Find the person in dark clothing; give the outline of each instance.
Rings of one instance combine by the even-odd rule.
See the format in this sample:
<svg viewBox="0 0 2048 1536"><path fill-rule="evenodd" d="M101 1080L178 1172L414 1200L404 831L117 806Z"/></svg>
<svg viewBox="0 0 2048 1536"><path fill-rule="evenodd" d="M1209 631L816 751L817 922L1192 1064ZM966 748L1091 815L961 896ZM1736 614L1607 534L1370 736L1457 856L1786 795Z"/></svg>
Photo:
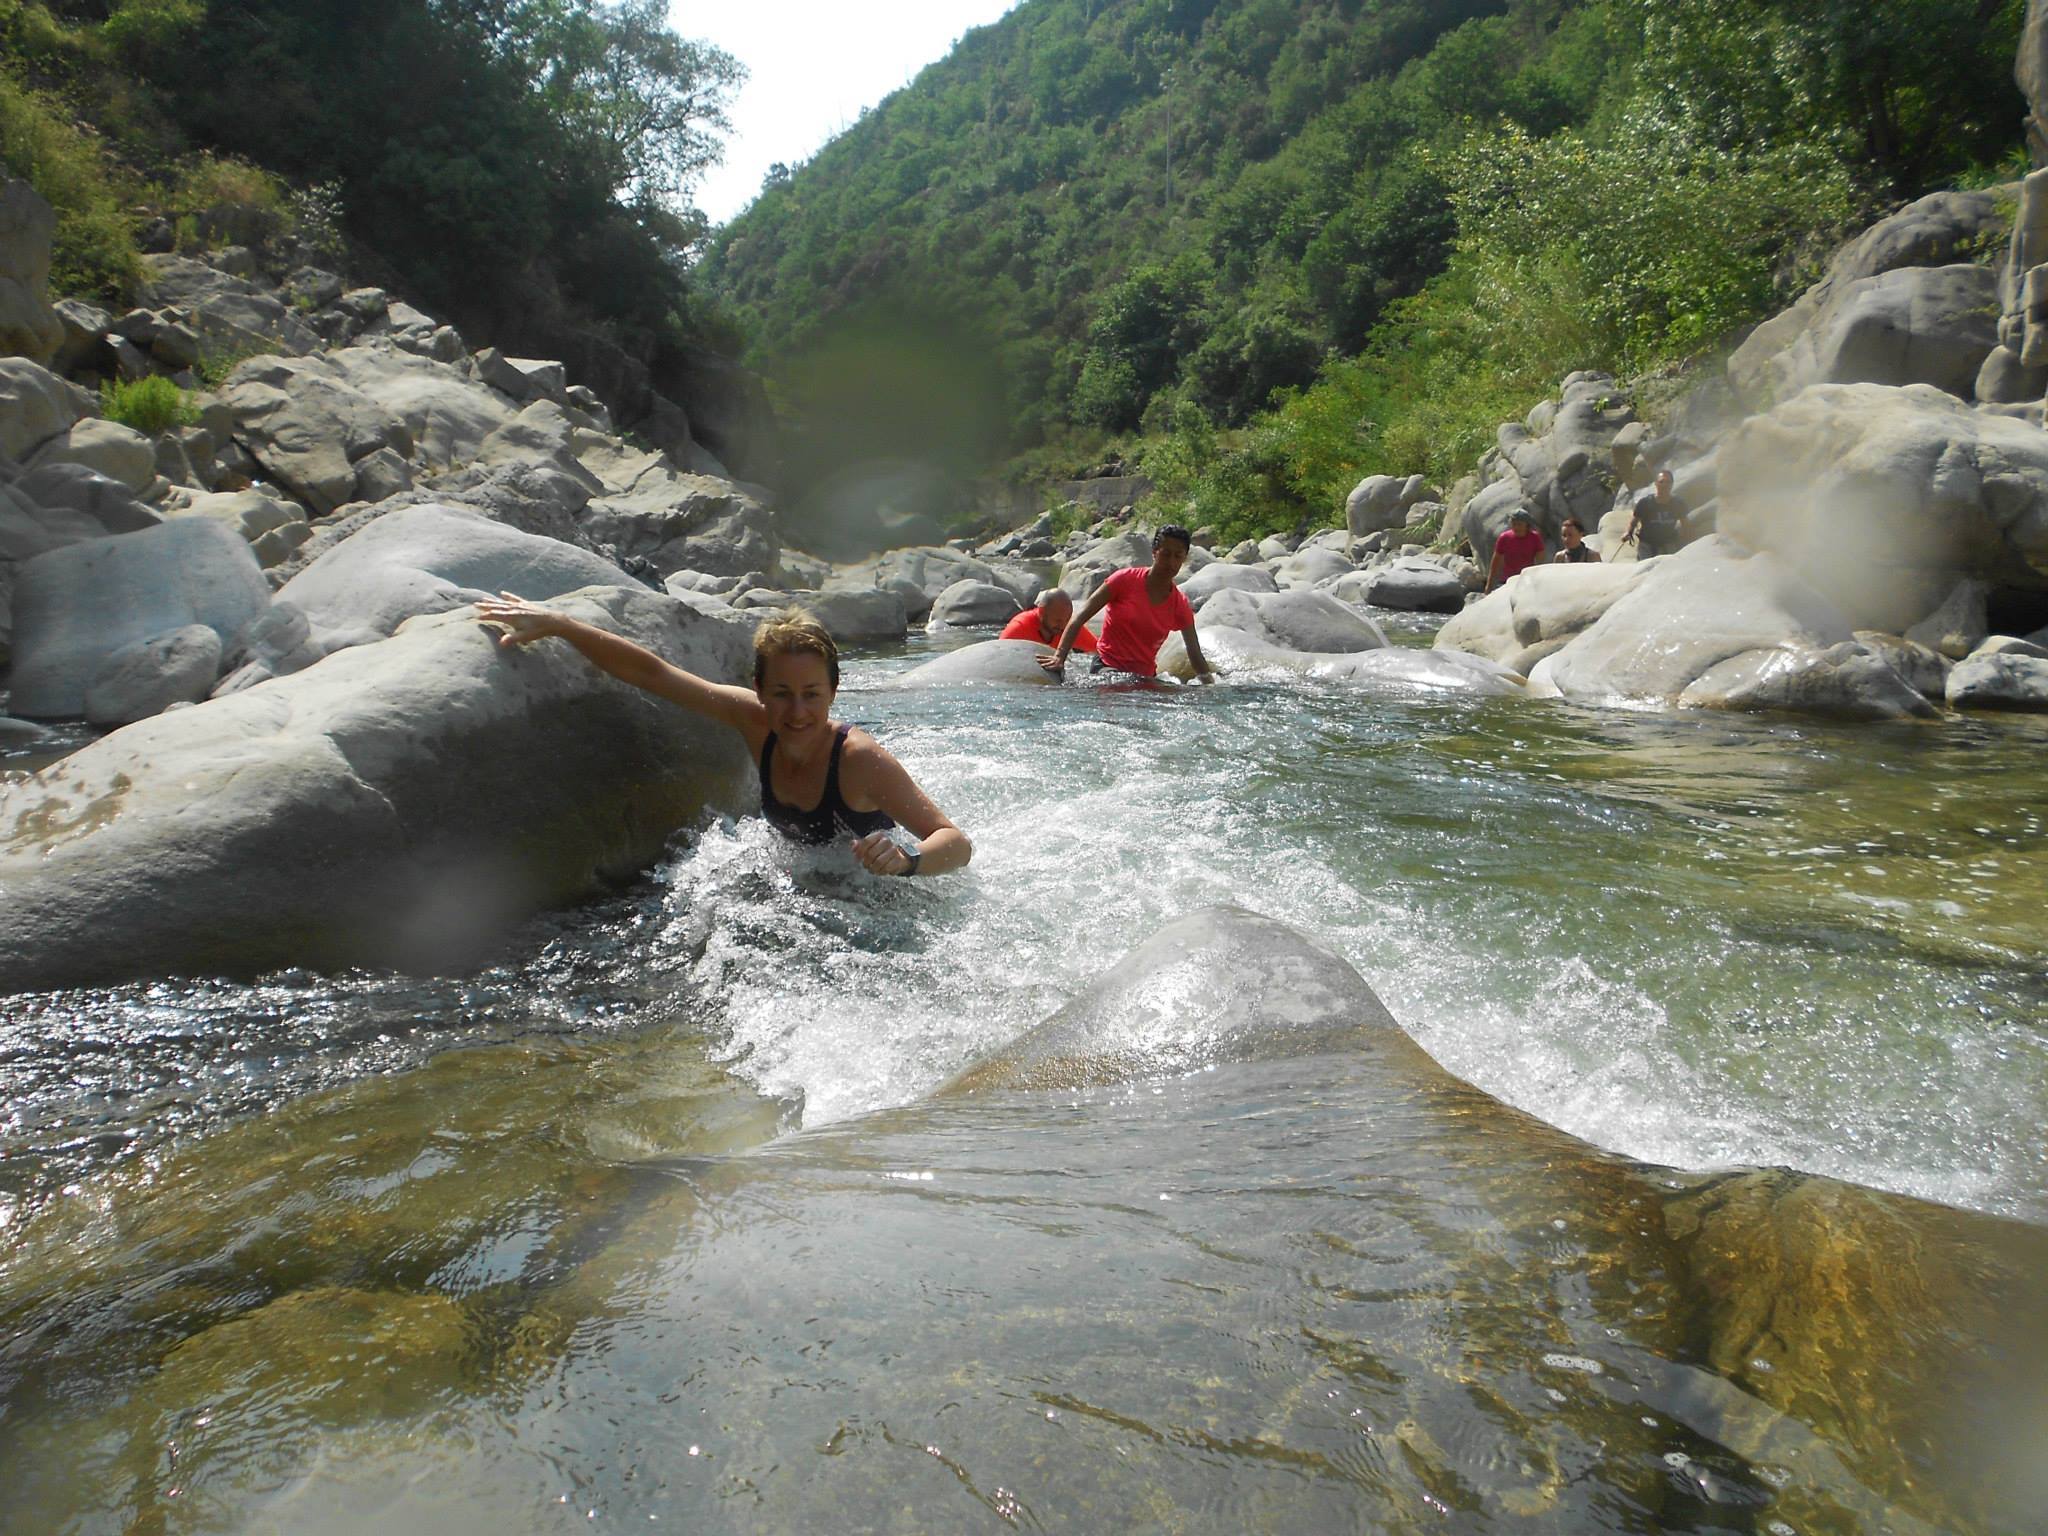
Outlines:
<svg viewBox="0 0 2048 1536"><path fill-rule="evenodd" d="M1640 542L1641 555L1646 558L1672 553L1683 544L1689 531L1686 521L1689 509L1673 492L1674 477L1670 469L1660 469L1656 474L1652 489L1636 499L1629 528L1622 539L1625 544Z"/></svg>
<svg viewBox="0 0 2048 1536"><path fill-rule="evenodd" d="M855 861L877 875L938 874L966 866L973 854L970 840L921 789L894 756L864 731L832 719L829 712L839 684L838 653L829 632L807 614L769 620L755 634L754 689L715 683L673 665L634 642L517 596L508 594L477 604L478 620L500 631L500 645L511 647L559 636L606 673L736 729L759 766L763 814L784 837L811 845L846 838ZM900 825L918 840L908 849L889 834Z"/></svg>
<svg viewBox="0 0 2048 1536"><path fill-rule="evenodd" d="M1575 517L1566 517L1560 526L1561 549L1553 558L1553 563L1600 563L1602 557L1585 541L1583 527Z"/></svg>

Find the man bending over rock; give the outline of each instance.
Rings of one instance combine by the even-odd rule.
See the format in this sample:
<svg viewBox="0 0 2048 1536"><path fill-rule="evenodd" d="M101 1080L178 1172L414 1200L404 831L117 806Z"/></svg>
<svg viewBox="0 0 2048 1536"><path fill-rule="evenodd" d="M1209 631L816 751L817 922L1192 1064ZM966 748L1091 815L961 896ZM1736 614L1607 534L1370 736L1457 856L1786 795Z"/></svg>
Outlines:
<svg viewBox="0 0 2048 1536"><path fill-rule="evenodd" d="M1005 626L998 638L1027 640L1050 646L1057 646L1073 615L1073 599L1060 587L1049 587L1038 593L1034 606L1019 613ZM1097 637L1085 628L1079 632L1073 649L1093 654L1098 650Z"/></svg>

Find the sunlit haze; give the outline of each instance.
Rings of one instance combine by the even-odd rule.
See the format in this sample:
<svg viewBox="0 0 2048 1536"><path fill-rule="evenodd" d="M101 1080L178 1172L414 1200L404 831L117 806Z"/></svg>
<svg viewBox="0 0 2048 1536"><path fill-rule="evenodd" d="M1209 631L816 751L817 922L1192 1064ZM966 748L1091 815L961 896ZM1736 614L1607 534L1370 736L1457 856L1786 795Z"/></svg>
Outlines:
<svg viewBox="0 0 2048 1536"><path fill-rule="evenodd" d="M750 75L731 106L732 130L723 164L708 172L694 200L715 223L729 220L756 196L769 166L779 162L795 166L890 93L906 85L923 66L942 58L965 31L1000 18L1019 0L879 0L852 6L841 0L765 0L750 6L712 5L700 0L677 0L670 8L670 24L681 35L713 43L739 59Z"/></svg>

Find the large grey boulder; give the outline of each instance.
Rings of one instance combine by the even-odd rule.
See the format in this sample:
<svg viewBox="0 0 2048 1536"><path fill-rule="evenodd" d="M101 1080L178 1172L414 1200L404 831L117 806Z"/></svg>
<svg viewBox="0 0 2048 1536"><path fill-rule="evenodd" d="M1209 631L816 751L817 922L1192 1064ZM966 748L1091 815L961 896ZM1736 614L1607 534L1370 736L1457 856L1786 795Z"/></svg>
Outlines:
<svg viewBox="0 0 2048 1536"><path fill-rule="evenodd" d="M1280 589L1273 575L1261 565L1238 564L1227 560L1218 560L1207 565L1197 572L1183 575L1178 584L1194 609L1199 613L1208 600L1217 593L1227 589L1258 593L1274 592Z"/></svg>
<svg viewBox="0 0 2048 1536"><path fill-rule="evenodd" d="M680 470L666 454L635 449L615 439L586 429L571 434L571 445L582 466L600 481L601 493L592 498L582 521L589 538L616 548L623 554L646 559L662 575L687 570L728 576L775 569L782 547L777 516L757 491L731 480Z"/></svg>
<svg viewBox="0 0 2048 1536"><path fill-rule="evenodd" d="M1136 565L1150 565L1152 557L1150 531L1132 528L1091 543L1065 563L1060 574L1060 586L1072 596L1077 604L1085 603L1109 576L1121 569Z"/></svg>
<svg viewBox="0 0 2048 1536"><path fill-rule="evenodd" d="M96 404L90 395L26 357L0 357L0 457L18 462L27 460L35 449L71 428L77 422L96 413Z"/></svg>
<svg viewBox="0 0 2048 1536"><path fill-rule="evenodd" d="M934 602L928 621L928 628L935 629L956 626L984 626L1005 624L1021 610L1016 594L1007 588L993 583L967 579L949 585Z"/></svg>
<svg viewBox="0 0 2048 1536"><path fill-rule="evenodd" d="M1053 685L1060 681L1038 664L1038 658L1052 654L1051 648L1029 640L995 640L984 641L949 653L917 667L898 680L898 686L915 688L972 684Z"/></svg>
<svg viewBox="0 0 2048 1536"><path fill-rule="evenodd" d="M49 204L25 181L11 178L0 184L0 355L18 355L43 364L51 361L64 341L64 328L48 302L47 287L56 214Z"/></svg>
<svg viewBox="0 0 2048 1536"><path fill-rule="evenodd" d="M2022 422L1973 410L1951 395L1927 385L1898 386L1816 385L1735 430L1719 455L1719 531L1751 548L1776 552L1834 601L1857 626L1900 633L1922 618L1965 576L1998 588L2048 590L2048 432Z"/></svg>
<svg viewBox="0 0 2048 1536"><path fill-rule="evenodd" d="M170 253L144 256L146 275L142 296L153 309L181 311L199 332L209 350L224 354L263 351L300 356L320 348L321 336L296 311L262 286L202 261Z"/></svg>
<svg viewBox="0 0 2048 1536"><path fill-rule="evenodd" d="M0 990L92 984L163 974L252 973L284 966L447 966L473 963L507 923L636 872L658 855L667 837L710 805L743 806L751 768L735 733L609 678L557 641L505 650L465 611L419 619L388 641L351 650L290 678L125 728L0 794L0 888ZM751 674L744 634L642 588L603 588L564 600L569 612L633 639L701 676L739 684Z"/></svg>
<svg viewBox="0 0 2048 1536"><path fill-rule="evenodd" d="M1370 620L1328 594L1305 588L1264 594L1229 590L1216 593L1205 606L1200 630L1205 633L1210 624L1238 629L1285 650L1328 654L1372 650L1388 644L1384 636Z"/></svg>
<svg viewBox="0 0 2048 1536"><path fill-rule="evenodd" d="M1755 709L1789 708L1867 720L1929 714L1932 708L1874 650L1856 641L1839 610L1774 557L1733 558L1724 540L1710 540L1643 566L1643 573L1591 626L1537 664L1529 675L1533 691L1595 706Z"/></svg>
<svg viewBox="0 0 2048 1536"><path fill-rule="evenodd" d="M636 585L625 572L587 550L523 532L463 507L429 503L389 512L317 558L280 588L276 597L306 613L321 652L375 641L391 634L408 618L452 610L507 591L535 600L546 600L584 587Z"/></svg>
<svg viewBox="0 0 2048 1536"><path fill-rule="evenodd" d="M1965 399L1972 396L1978 374L1997 342L1997 277L1989 268L1970 262L1938 267L1908 267L1838 285L1816 309L1806 327L1764 366L1767 393L1780 399L1815 383L1929 384Z"/></svg>
<svg viewBox="0 0 2048 1536"><path fill-rule="evenodd" d="M270 476L319 515L328 513L356 499L357 461L387 447L403 458L410 458L415 443L400 417L375 397L354 387L324 358L289 359L264 357L243 363L231 376L221 397L234 416L236 439Z"/></svg>
<svg viewBox="0 0 2048 1536"><path fill-rule="evenodd" d="M1325 546L1305 544L1300 550L1278 564L1273 573L1277 586L1283 590L1301 587L1313 587L1351 572L1356 568L1349 558Z"/></svg>
<svg viewBox="0 0 2048 1536"><path fill-rule="evenodd" d="M1953 660L1960 660L1971 654L1990 634L1987 612L1988 590L1981 581L1967 579L1959 583L1928 617L1905 631L1904 640L1929 648Z"/></svg>
<svg viewBox="0 0 2048 1536"><path fill-rule="evenodd" d="M868 590L834 589L804 594L799 605L817 619L840 644L856 644L904 639L908 626L907 610L901 595L893 590L877 588Z"/></svg>
<svg viewBox="0 0 2048 1536"><path fill-rule="evenodd" d="M286 562L312 535L302 509L253 488L244 491L201 493L166 504L164 511L168 518L202 517L220 523L248 542L260 565L267 570Z"/></svg>
<svg viewBox="0 0 2048 1536"><path fill-rule="evenodd" d="M868 590L879 588L895 591L904 599L910 620L918 623L928 616L937 597L956 582L970 580L997 584L998 569L988 562L944 546L921 546L892 550L867 561L841 568L826 584L825 590Z"/></svg>
<svg viewBox="0 0 2048 1536"><path fill-rule="evenodd" d="M46 511L63 510L82 514L104 534L130 533L159 524L164 515L138 500L129 485L84 464L65 460L53 460L25 474L14 483L13 490Z"/></svg>
<svg viewBox="0 0 2048 1536"><path fill-rule="evenodd" d="M1408 522L1408 509L1425 498L1427 491L1422 475L1409 476L1373 475L1361 480L1346 497L1346 533L1351 540L1376 532L1403 527Z"/></svg>
<svg viewBox="0 0 2048 1536"><path fill-rule="evenodd" d="M1922 337L1922 365L1939 367L1955 378L1961 369L1933 328L1936 310L1947 308L1959 294L1982 287L1982 280L1955 275L1923 287L1913 278L1896 279L1891 287L1873 286L1873 279L1917 269L1955 269L1986 239L1996 238L2006 224L1997 192L1983 191L1931 193L1868 228L1837 251L1823 277L1785 311L1758 326L1729 359L1728 374L1742 394L1765 402L1831 376L1828 367L1852 366L1870 355L1894 369L1908 365L1905 345L1884 340L1885 334ZM1922 373L1908 378L1854 374L1884 382L1941 382ZM1981 335L1975 318L1966 313L1959 317L1971 338ZM1975 364L1956 392L1967 395L1974 382ZM1994 290L1990 320L1995 331L1997 302ZM1975 352L1980 365L1991 343Z"/></svg>
<svg viewBox="0 0 2048 1536"><path fill-rule="evenodd" d="M114 421L93 417L78 421L39 446L27 461L31 470L51 466L80 466L120 483L133 493L149 491L156 479L156 444L144 434Z"/></svg>
<svg viewBox="0 0 2048 1536"><path fill-rule="evenodd" d="M174 703L196 703L208 696L219 674L224 647L220 635L204 624L193 624L129 644L109 656L87 686L83 712L89 723L104 726L126 725L157 714Z"/></svg>
<svg viewBox="0 0 2048 1536"><path fill-rule="evenodd" d="M2048 649L1996 636L1953 667L1946 680L1945 701L1953 709L2048 712Z"/></svg>
<svg viewBox="0 0 2048 1536"><path fill-rule="evenodd" d="M39 555L20 567L14 601L12 712L32 718L82 718L88 689L112 655L126 646L195 624L208 626L224 643L269 603L270 590L247 544L227 529L207 520L178 520L135 533L74 544Z"/></svg>
<svg viewBox="0 0 2048 1536"><path fill-rule="evenodd" d="M1465 585L1458 575L1431 559L1407 555L1371 573L1365 589L1365 600L1372 605L1399 610L1426 611L1456 614L1464 608Z"/></svg>

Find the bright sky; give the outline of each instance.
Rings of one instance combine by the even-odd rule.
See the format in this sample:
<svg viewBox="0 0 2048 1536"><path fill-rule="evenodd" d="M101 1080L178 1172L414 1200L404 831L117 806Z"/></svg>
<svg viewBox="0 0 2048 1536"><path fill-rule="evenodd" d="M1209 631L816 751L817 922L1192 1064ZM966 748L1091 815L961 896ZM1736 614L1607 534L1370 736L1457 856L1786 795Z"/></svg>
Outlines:
<svg viewBox="0 0 2048 1536"><path fill-rule="evenodd" d="M795 166L930 63L945 56L964 31L997 19L1019 0L745 0L712 5L708 0L671 0L669 25L681 35L714 43L745 64L750 77L734 99L724 164L707 173L695 201L715 224L730 219L757 195L768 166L779 161Z"/></svg>

